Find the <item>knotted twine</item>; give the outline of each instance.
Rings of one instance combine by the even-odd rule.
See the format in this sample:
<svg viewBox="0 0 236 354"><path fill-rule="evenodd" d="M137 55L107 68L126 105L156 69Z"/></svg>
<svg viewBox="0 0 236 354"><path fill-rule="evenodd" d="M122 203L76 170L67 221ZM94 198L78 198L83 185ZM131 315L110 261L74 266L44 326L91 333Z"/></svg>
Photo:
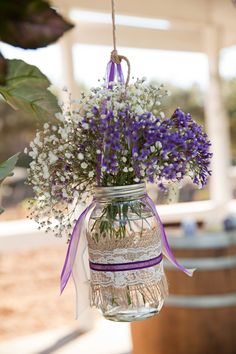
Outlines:
<svg viewBox="0 0 236 354"><path fill-rule="evenodd" d="M127 71L127 77L125 83L125 87L127 87L130 79L131 66L129 61L127 57L123 55L119 55L117 50L116 41L116 33L115 12L115 1L111 0L112 8L112 22L113 44L113 49L111 53L110 61L108 62L107 69L106 81L108 82L108 88L112 89L112 84L115 79L116 74L120 83L124 84L124 78L122 70L121 65L122 60L126 61L128 70Z"/></svg>

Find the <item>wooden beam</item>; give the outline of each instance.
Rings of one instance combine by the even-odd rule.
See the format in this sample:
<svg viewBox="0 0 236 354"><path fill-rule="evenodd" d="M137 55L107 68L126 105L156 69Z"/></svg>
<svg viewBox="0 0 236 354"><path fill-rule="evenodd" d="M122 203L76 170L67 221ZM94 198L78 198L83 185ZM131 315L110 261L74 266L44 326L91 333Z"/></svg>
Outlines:
<svg viewBox="0 0 236 354"><path fill-rule="evenodd" d="M120 14L134 16L155 18L168 19L191 20L207 22L208 16L208 6L209 0L178 0L178 2L171 0L147 0L143 1L131 0L118 0L116 3L116 10L117 14ZM100 0L96 1L92 0L54 0L54 4L60 6L66 3L72 8L77 8L81 10L103 12L110 13L111 9L110 1L106 0Z"/></svg>
<svg viewBox="0 0 236 354"><path fill-rule="evenodd" d="M235 31L236 29L236 6L234 6L232 0L214 0L210 9L209 16L209 23L212 25L216 25L226 30L231 31Z"/></svg>
<svg viewBox="0 0 236 354"><path fill-rule="evenodd" d="M189 32L185 31L168 30L168 31L137 28L122 26L117 26L117 42L118 46L156 49L199 52L204 50L201 32L193 31ZM96 24L81 22L74 32L74 43L78 42L83 44L106 45L110 45L112 48L112 33L110 25Z"/></svg>
<svg viewBox="0 0 236 354"><path fill-rule="evenodd" d="M178 26L182 24L185 26L191 25L198 26L198 28L207 24L217 25L234 30L236 29L236 9L231 0L178 0L178 2L171 0L147 0L143 1L131 0L116 0L116 13L124 15L133 16L152 18L165 19L170 21ZM59 7L64 7L65 4L71 8L76 8L86 11L90 11L110 13L111 9L110 2L107 0L100 0L96 1L92 0L53 0L54 5Z"/></svg>

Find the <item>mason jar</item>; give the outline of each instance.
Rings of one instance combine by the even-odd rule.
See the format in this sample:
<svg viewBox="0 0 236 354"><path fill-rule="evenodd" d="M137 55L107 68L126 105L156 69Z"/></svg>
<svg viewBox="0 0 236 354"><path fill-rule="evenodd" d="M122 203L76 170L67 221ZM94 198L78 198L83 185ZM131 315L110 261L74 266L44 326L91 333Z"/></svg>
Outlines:
<svg viewBox="0 0 236 354"><path fill-rule="evenodd" d="M105 318L114 321L128 322L148 318L158 313L161 309L168 291L166 279L163 267L161 239L161 232L159 224L154 215L148 202L144 183L125 186L95 187L95 198L96 204L88 222L87 235L90 272L90 301L92 306L100 310Z"/></svg>

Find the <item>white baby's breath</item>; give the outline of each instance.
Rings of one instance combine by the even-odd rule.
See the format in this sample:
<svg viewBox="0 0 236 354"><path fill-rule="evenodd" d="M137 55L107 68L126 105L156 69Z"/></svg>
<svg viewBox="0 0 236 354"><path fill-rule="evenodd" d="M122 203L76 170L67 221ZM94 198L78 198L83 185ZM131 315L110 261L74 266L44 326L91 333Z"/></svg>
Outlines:
<svg viewBox="0 0 236 354"><path fill-rule="evenodd" d="M42 130L36 133L35 139L25 151L32 159L29 171L29 181L35 192L35 200L31 202L31 212L30 217L39 222L40 227L46 228L47 232L51 227L56 235L60 236L64 233L69 234L73 225L73 213L70 209L72 204L76 204L80 201L85 202L91 195L93 188L97 183L97 174L96 165L99 160L101 164L101 178L109 173L111 168L116 169L112 173L116 176L117 166L127 177L132 175L133 183L139 183L141 179L145 178L147 167L140 162L140 178L136 176L134 172L133 161L138 159L137 151L131 152L131 145L123 146L118 159L112 162L112 167L103 164L103 158L106 153L105 143L101 144L95 139L91 139L85 147L81 147L84 141L88 141L91 128L90 121L94 118L95 110L99 112L98 119L106 121L107 115L103 110L104 102L106 102L106 109L113 112L113 122L116 123L120 121L119 113L126 110L127 104L124 97L129 101L129 110L134 113L133 121L139 122L141 115L150 110L160 100L159 94L166 95L162 90L146 84L142 78L136 81L125 88L124 84L114 83L114 90L108 89L106 84L102 84L101 87L91 89L88 94L82 93L80 99L74 101L68 93L68 101L60 104L62 111L55 114L55 119L50 122L44 123ZM160 144L155 144L155 148L151 147L152 152L161 148ZM154 115L151 120L156 120ZM65 87L65 92L69 91Z"/></svg>

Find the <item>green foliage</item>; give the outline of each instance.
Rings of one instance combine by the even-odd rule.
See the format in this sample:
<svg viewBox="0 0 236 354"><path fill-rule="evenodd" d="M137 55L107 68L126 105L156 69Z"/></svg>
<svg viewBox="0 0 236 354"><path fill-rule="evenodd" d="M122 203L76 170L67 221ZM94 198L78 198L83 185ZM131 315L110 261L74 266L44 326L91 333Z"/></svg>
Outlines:
<svg viewBox="0 0 236 354"><path fill-rule="evenodd" d="M21 60L17 60L7 60L8 68L6 79L6 84L0 86L0 93L6 101L8 103L15 109L21 109L39 118L41 117L50 118L56 113L60 111L56 98L48 89L50 82L44 74L36 67L28 64Z"/></svg>
<svg viewBox="0 0 236 354"><path fill-rule="evenodd" d="M177 107L179 107L184 111L187 113L191 113L191 114L196 121L203 124L204 122L204 109L203 92L199 86L195 84L190 87L186 88L180 88L172 85L168 86L168 87L171 92L170 102L174 109Z"/></svg>
<svg viewBox="0 0 236 354"><path fill-rule="evenodd" d="M0 156L0 161L4 161L14 154L18 151L22 151L34 137L36 129L40 128L40 125L45 122L42 116L40 120L32 118L32 114L28 114L21 110L15 110L1 98L1 94L0 96ZM21 154L17 163L18 166L27 167L30 160L28 156L24 154Z"/></svg>
<svg viewBox="0 0 236 354"><path fill-rule="evenodd" d="M0 0L0 40L12 45L26 49L34 49L46 46L54 42L73 26L53 9L47 1L43 0ZM9 104L16 109L21 109L35 116L40 117L44 116L47 118L51 116L56 112L60 111L55 98L52 93L47 90L50 85L49 80L41 73L39 69L19 60L8 60L0 53L0 93Z"/></svg>
<svg viewBox="0 0 236 354"><path fill-rule="evenodd" d="M165 86L171 94L170 97L167 97L164 103L165 107L164 107L166 115L170 117L173 113L177 107L180 107L184 112L189 113L193 116L194 120L201 124L204 124L204 93L198 85L194 84L190 87L184 88L176 86L170 83L166 83Z"/></svg>
<svg viewBox="0 0 236 354"><path fill-rule="evenodd" d="M11 157L6 161L0 164L0 182L2 182L5 178L9 176L14 168L18 159L19 153L17 153Z"/></svg>
<svg viewBox="0 0 236 354"><path fill-rule="evenodd" d="M74 26L57 13L55 9L51 8L49 2L42 0L0 0L0 40L12 45L26 49L33 49L46 46L54 42L63 35L64 32L72 28Z"/></svg>
<svg viewBox="0 0 236 354"><path fill-rule="evenodd" d="M19 153L16 154L8 159L8 160L0 164L0 184L4 179L10 175L11 175L12 171L14 168L18 159ZM3 213L4 210L1 206L0 209L0 214Z"/></svg>

